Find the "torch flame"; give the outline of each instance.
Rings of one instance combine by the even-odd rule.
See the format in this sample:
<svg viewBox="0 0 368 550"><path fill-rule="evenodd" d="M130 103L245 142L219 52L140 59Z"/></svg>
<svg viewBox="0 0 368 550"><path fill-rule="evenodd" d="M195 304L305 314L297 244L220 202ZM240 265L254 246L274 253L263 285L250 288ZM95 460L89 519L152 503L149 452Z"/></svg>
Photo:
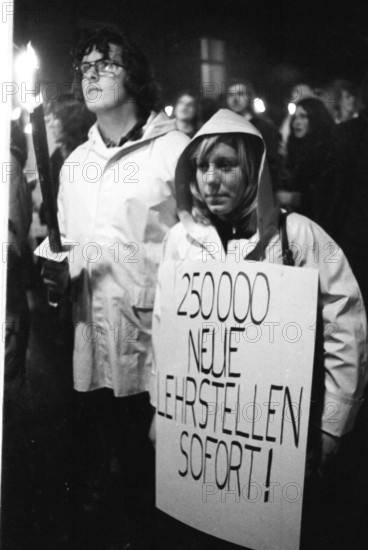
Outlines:
<svg viewBox="0 0 368 550"><path fill-rule="evenodd" d="M254 107L256 112L259 113L264 113L266 110L265 104L264 104L263 100L259 98L255 98L254 103Z"/></svg>
<svg viewBox="0 0 368 550"><path fill-rule="evenodd" d="M288 111L290 116L291 114L291 116L295 114L296 108L296 104L292 102L291 101L288 105Z"/></svg>
<svg viewBox="0 0 368 550"><path fill-rule="evenodd" d="M30 63L31 64L33 69L39 69L39 61L34 49L33 48L30 41L29 43L28 41L26 52L28 58Z"/></svg>
<svg viewBox="0 0 368 550"><path fill-rule="evenodd" d="M36 105L40 104L40 94L37 94L36 85L38 80L37 75L37 70L39 67L39 61L35 51L29 41L25 50L18 55L15 61L16 78L18 83L20 83L21 95L20 101L26 108L30 112L32 112ZM34 96L32 95L32 91L34 91ZM22 86L24 92L22 94Z"/></svg>

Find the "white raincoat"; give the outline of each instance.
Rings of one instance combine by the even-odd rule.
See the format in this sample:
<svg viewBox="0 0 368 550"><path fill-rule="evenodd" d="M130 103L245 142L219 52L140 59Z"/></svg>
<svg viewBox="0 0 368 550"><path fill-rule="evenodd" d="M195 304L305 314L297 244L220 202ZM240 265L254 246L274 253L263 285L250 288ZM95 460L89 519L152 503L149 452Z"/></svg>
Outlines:
<svg viewBox="0 0 368 550"><path fill-rule="evenodd" d="M58 203L61 232L64 237L76 243L69 257L75 326L74 367L74 386L77 391L88 391L104 387L112 388L116 396L124 396L147 391L151 368L151 323L157 275L163 239L168 229L178 222L174 194L174 173L177 161L189 138L176 130L175 123L161 113L151 115L143 129L143 136L136 141L131 141L119 147L106 148L96 124L90 130L89 139L69 156L61 171Z"/></svg>
<svg viewBox="0 0 368 550"><path fill-rule="evenodd" d="M360 405L367 376L367 332L365 311L359 287L343 253L328 235L317 225L307 218L297 214L290 214L287 219L287 233L296 266L319 269L319 312L323 320L324 330L322 356L322 365L324 369L324 391L323 402L319 404L323 411L317 418L322 430L339 437L352 429ZM180 223L170 230L164 242L163 260L181 261L192 260L215 259L220 260L227 257L216 227L196 223L191 215L192 197L189 188L189 175L190 171L188 159L193 147L192 143L201 136L218 134L235 133L251 134L262 139L258 131L243 118L227 110L220 110L196 135L179 160L176 172L176 191ZM264 154L258 183L258 230L251 239L241 239L239 248L245 260L255 260L283 264L279 225L279 209L274 202ZM154 341L159 329L160 310L158 285L154 317ZM151 402L155 405L155 366L151 388ZM235 241L229 241L227 253L234 257Z"/></svg>

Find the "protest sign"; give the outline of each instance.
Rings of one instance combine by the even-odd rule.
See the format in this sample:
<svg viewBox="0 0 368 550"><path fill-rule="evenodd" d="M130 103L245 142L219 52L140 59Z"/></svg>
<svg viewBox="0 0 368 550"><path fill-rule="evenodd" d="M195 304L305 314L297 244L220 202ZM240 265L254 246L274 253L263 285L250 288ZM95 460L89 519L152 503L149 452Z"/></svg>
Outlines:
<svg viewBox="0 0 368 550"><path fill-rule="evenodd" d="M156 355L157 367L157 507L180 521L222 539L257 550L296 550L299 545L305 461L314 351L318 277L318 271L253 262L231 263L211 262L211 265L198 262L175 263L166 262L161 269L160 322Z"/></svg>

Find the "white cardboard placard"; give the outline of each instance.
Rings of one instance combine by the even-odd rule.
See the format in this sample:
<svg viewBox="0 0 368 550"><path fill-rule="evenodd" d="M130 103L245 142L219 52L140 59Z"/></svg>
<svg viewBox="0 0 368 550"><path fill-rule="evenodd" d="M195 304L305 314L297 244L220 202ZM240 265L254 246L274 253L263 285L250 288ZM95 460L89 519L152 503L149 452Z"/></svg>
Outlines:
<svg viewBox="0 0 368 550"><path fill-rule="evenodd" d="M228 541L257 550L297 550L299 545L303 490L314 350L318 279L318 270L278 266L257 262L228 263L191 262L177 264L166 261L162 268L161 303L161 318L156 356L157 368L157 507L188 525Z"/></svg>

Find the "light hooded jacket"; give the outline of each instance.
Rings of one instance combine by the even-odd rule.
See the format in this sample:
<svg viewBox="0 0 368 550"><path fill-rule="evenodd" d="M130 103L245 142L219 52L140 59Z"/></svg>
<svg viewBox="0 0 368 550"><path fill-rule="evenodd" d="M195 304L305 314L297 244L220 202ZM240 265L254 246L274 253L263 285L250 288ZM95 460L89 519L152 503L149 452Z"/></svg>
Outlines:
<svg viewBox="0 0 368 550"><path fill-rule="evenodd" d="M124 396L147 391L151 367L151 324L157 275L163 239L168 229L178 222L174 194L174 174L177 161L189 139L175 129L175 124L162 113L151 115L143 129L142 137L118 147L107 148L103 141L96 124L90 129L88 141L77 148L68 158L61 171L58 204L61 233L67 240L76 243L69 255L75 334L74 357L74 388L79 391L89 391L104 387L112 388L116 396Z"/></svg>
<svg viewBox="0 0 368 550"><path fill-rule="evenodd" d="M296 266L319 269L318 313L323 322L323 331L319 369L322 374L322 390L317 417L318 424L325 431L335 436L340 436L351 430L362 400L367 370L367 331L364 306L359 288L344 254L326 233L317 225L307 218L297 214L287 216L286 230ZM198 223L192 218L192 197L189 187L191 170L189 158L201 136L235 133L247 134L261 140L259 132L243 118L227 110L220 110L202 127L182 154L176 169L176 191L180 223L170 230L164 242L163 260L182 262L188 260L223 260L227 255L215 226ZM264 152L258 182L257 221L257 232L249 239L240 239L240 248L244 260L255 260L283 264L279 224L279 210L274 201ZM157 288L154 318L154 341L159 332L160 314L159 295L161 290ZM155 405L155 365L151 387L151 402ZM227 254L234 258L235 241L228 241Z"/></svg>

